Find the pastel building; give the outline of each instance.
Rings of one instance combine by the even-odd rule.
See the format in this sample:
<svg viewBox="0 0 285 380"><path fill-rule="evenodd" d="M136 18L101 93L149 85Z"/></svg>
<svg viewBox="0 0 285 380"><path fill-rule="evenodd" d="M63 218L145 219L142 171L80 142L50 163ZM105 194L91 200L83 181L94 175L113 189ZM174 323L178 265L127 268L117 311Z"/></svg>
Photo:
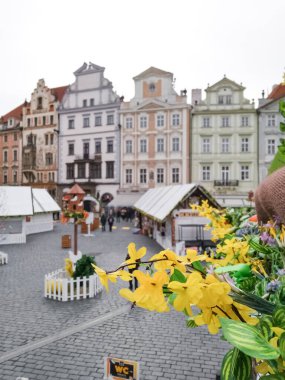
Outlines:
<svg viewBox="0 0 285 380"><path fill-rule="evenodd" d="M245 199L249 191L253 191L258 183L257 115L254 104L244 97L245 87L225 77L206 89L206 98L202 101L202 91L198 89L192 92L192 102L193 106L192 119L192 182L199 183L216 196Z"/></svg>
<svg viewBox="0 0 285 380"><path fill-rule="evenodd" d="M111 200L115 195L119 186L120 151L119 146L119 119L120 97L114 92L112 83L104 75L105 68L91 63L85 63L74 72L75 82L70 85L63 99L59 109L60 130L59 139L59 149L60 155L58 184L61 194L76 182L88 193L105 201Z"/></svg>
<svg viewBox="0 0 285 380"><path fill-rule="evenodd" d="M57 198L57 181L58 159L58 135L59 131L57 109L68 86L53 88L48 88L45 84L44 79L40 79L36 87L31 95L31 101L25 103L23 109L23 122L22 120L23 132L22 161L22 184L30 186L34 188L43 188L47 190L53 198Z"/></svg>
<svg viewBox="0 0 285 380"><path fill-rule="evenodd" d="M174 81L173 74L151 66L145 71L134 77L135 95L129 102L122 102L120 112L121 138L121 169L120 192L143 192L150 188L175 184L185 184L190 182L190 106L187 102L187 90L182 90L179 96L174 88Z"/></svg>
<svg viewBox="0 0 285 380"><path fill-rule="evenodd" d="M22 146L22 129L21 125L22 121L22 109L24 104L20 105L0 118L0 185L21 185L22 177L21 179L22 160L22 156L21 152Z"/></svg>
<svg viewBox="0 0 285 380"><path fill-rule="evenodd" d="M279 104L280 100L285 100L285 73L283 82L277 85L274 85L272 90L268 96L264 99L264 90L261 99L259 99L259 105L257 110L258 114L259 128L259 179L261 181L267 176L269 167L277 151L281 138L284 138L284 134L280 130L280 122L284 120L279 111Z"/></svg>

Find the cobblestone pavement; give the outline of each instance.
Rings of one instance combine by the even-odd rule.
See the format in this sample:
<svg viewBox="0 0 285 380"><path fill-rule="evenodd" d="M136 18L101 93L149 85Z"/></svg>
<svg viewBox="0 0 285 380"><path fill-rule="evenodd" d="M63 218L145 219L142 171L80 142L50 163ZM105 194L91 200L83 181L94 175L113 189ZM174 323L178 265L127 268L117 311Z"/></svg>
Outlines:
<svg viewBox="0 0 285 380"><path fill-rule="evenodd" d="M191 330L186 328L184 316L174 312L158 314L139 309L125 309L127 303L117 295L119 286L124 285L112 285L109 293L103 292L101 296L93 299L62 303L44 298L44 274L64 266L64 259L68 254L68 250L61 249L61 235L72 234L72 225L61 225L56 222L54 231L30 236L25 245L1 246L1 250L9 254L9 264L0 266L0 323L1 327L0 350L0 380L14 380L19 376L37 380L66 379L103 379L104 367L104 357L111 356L140 361L141 379L214 379L228 345L217 336L210 336L205 328ZM125 259L128 242L135 241L138 247L145 245L150 255L159 251L160 247L152 240L141 235L133 235L131 230L121 229L129 224L118 223L113 233L96 231L93 237L84 237L80 233L78 247L83 253L94 255L98 265L107 269L114 268ZM32 345L42 341L37 348ZM95 324L87 325L94 320ZM26 353L20 351L26 348Z"/></svg>

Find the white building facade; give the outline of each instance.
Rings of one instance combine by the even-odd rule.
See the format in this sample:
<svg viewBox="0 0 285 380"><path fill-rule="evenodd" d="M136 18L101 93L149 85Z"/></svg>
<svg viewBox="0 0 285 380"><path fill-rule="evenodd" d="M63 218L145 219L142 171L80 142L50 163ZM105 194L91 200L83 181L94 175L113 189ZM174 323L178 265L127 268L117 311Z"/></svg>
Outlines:
<svg viewBox="0 0 285 380"><path fill-rule="evenodd" d="M62 194L64 189L69 187L75 182L79 184L85 192L102 199L114 198L119 185L120 166L119 125L118 113L120 106L120 99L113 89L112 83L104 77L104 68L92 63L84 64L74 73L76 80L68 89L59 109L60 130L59 139L59 180L58 185Z"/></svg>
<svg viewBox="0 0 285 380"><path fill-rule="evenodd" d="M150 68L133 78L135 83L135 96L128 102L122 102L120 113L121 137L121 177L120 190L129 192L134 191L143 192L150 188L175 184L184 184L189 183L190 165L189 161L190 157L190 130L189 126L190 116L190 106L187 102L186 89L179 95L175 92L173 74L150 66Z"/></svg>
<svg viewBox="0 0 285 380"><path fill-rule="evenodd" d="M253 191L258 184L257 135L257 116L254 103L244 98L244 87L225 77L223 79L206 89L206 100L201 100L201 90L192 90L192 101L193 105L192 122L192 182L201 184L214 195L231 196L240 196L245 197L249 191Z"/></svg>
<svg viewBox="0 0 285 380"><path fill-rule="evenodd" d="M280 122L284 120L279 110L279 104L280 100L285 100L285 75L283 83L274 86L271 92L266 99L262 93L263 97L259 101L258 113L259 129L259 178L261 182L268 174L268 169L278 150L278 145L280 145L280 139L284 138L284 134L280 130Z"/></svg>

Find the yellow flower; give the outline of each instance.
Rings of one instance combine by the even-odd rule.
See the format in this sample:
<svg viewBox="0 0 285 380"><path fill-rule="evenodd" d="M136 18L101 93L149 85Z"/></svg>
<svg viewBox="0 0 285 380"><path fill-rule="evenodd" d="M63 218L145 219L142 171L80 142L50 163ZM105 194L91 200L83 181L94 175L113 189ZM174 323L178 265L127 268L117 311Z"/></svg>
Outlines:
<svg viewBox="0 0 285 380"><path fill-rule="evenodd" d="M109 280L112 282L116 282L118 275L118 274L119 273L115 272L108 274L104 270L93 264L91 264L93 267L96 273L97 274L102 285L106 288L107 292L109 291L109 287L108 280Z"/></svg>
<svg viewBox="0 0 285 380"><path fill-rule="evenodd" d="M209 257L206 255L199 255L197 250L193 249L187 249L186 251L186 255L181 257L180 255L180 259L183 263L191 265L193 262L205 260Z"/></svg>
<svg viewBox="0 0 285 380"><path fill-rule="evenodd" d="M199 326L206 324L207 324L208 330L211 334L217 334L221 325L218 317L216 313L211 310L213 309L209 308L204 308L201 314L195 317L194 322Z"/></svg>
<svg viewBox="0 0 285 380"><path fill-rule="evenodd" d="M66 258L65 261L65 270L68 274L71 278L72 277L74 272L73 271L73 264L71 259L70 258Z"/></svg>
<svg viewBox="0 0 285 380"><path fill-rule="evenodd" d="M145 256L146 252L146 247L141 247L137 252L135 242L134 244L133 242L128 245L128 252L130 259L126 260L123 264L128 265L128 269L132 269L136 267L136 264L134 264L136 262L144 256ZM134 265L130 265L130 264L132 264Z"/></svg>
<svg viewBox="0 0 285 380"><path fill-rule="evenodd" d="M260 362L255 368L258 373L263 375L267 375L265 374L269 373L273 374L274 372L270 366L264 361L265 362Z"/></svg>
<svg viewBox="0 0 285 380"><path fill-rule="evenodd" d="M154 264L155 269L159 271L164 270L168 270L168 268L171 272L176 268L182 272L186 271L184 262L183 264L181 258L181 257L175 254L173 251L169 250L164 250L151 257L150 261L157 261Z"/></svg>
<svg viewBox="0 0 285 380"><path fill-rule="evenodd" d="M128 281L132 280L133 276L132 274L128 272L123 270L120 270L114 273L117 273L118 277L120 277L120 279L124 281Z"/></svg>
<svg viewBox="0 0 285 380"><path fill-rule="evenodd" d="M195 272L187 276L187 282L183 283L177 281L173 281L169 283L168 288L176 294L176 297L174 301L173 306L177 311L183 311L185 308L188 314L188 315L192 315L191 304L197 304L202 297L202 293L201 289L202 285L202 277L200 273Z"/></svg>

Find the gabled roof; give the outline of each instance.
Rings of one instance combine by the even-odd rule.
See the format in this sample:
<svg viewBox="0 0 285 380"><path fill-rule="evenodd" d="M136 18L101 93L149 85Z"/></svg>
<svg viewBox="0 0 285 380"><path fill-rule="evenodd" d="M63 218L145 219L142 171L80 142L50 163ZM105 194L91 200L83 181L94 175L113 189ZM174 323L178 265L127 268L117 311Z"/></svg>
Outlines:
<svg viewBox="0 0 285 380"><path fill-rule="evenodd" d="M57 101L61 102L66 91L69 86L60 86L62 87L51 88L51 94L55 96Z"/></svg>
<svg viewBox="0 0 285 380"><path fill-rule="evenodd" d="M279 99L284 96L285 96L285 84L282 83L274 87L270 94L268 96L269 99L273 99L275 100Z"/></svg>
<svg viewBox="0 0 285 380"><path fill-rule="evenodd" d="M161 222L175 209L180 202L182 202L198 189L204 196L210 200L210 201L215 207L220 208L220 206L216 200L201 186L193 183L189 184L168 186L150 189L134 204L134 208L142 213L147 215L151 218L157 220Z"/></svg>
<svg viewBox="0 0 285 380"><path fill-rule="evenodd" d="M230 85L238 89L239 90L245 90L245 87L244 87L229 79L225 76L222 79L211 86L210 86L204 91L211 91L215 90L215 88L224 86L228 86Z"/></svg>
<svg viewBox="0 0 285 380"><path fill-rule="evenodd" d="M154 75L155 76L172 76L174 75L170 72L167 72L160 69L153 67L151 67L146 70L138 75L132 78L135 80L144 78L150 76Z"/></svg>
<svg viewBox="0 0 285 380"><path fill-rule="evenodd" d="M25 104L25 102L23 103L11 111L1 117L1 122L5 123L7 122L9 118L14 117L12 118L19 119L19 121L22 117L22 109Z"/></svg>
<svg viewBox="0 0 285 380"><path fill-rule="evenodd" d="M79 194L85 194L84 190L77 184L74 184L71 189L66 193L69 194L74 194L72 195Z"/></svg>
<svg viewBox="0 0 285 380"><path fill-rule="evenodd" d="M83 74L87 74L91 72L100 72L105 70L105 68L94 64L95 63L89 62L89 64L88 65L85 61L84 64L78 69L74 72L74 75L77 76Z"/></svg>

